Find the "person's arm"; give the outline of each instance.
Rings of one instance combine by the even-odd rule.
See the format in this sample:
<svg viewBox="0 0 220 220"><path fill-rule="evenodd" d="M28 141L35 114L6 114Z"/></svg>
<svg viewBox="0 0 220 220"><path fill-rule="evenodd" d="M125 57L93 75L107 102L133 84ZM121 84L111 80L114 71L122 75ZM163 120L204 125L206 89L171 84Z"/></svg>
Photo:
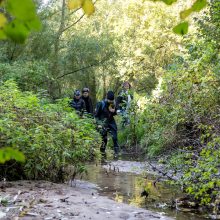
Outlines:
<svg viewBox="0 0 220 220"><path fill-rule="evenodd" d="M100 115L101 111L101 104L103 103L99 102L96 104L96 109L94 115L94 116L97 122L98 119L99 120Z"/></svg>
<svg viewBox="0 0 220 220"><path fill-rule="evenodd" d="M114 104L109 106L109 110L112 116L118 115L117 114L117 107L115 102Z"/></svg>
<svg viewBox="0 0 220 220"><path fill-rule="evenodd" d="M120 110L122 109L121 105L123 101L123 95L122 97L121 93L120 91L116 99L116 107L119 111Z"/></svg>
<svg viewBox="0 0 220 220"><path fill-rule="evenodd" d="M86 106L84 100L83 99L79 100L81 101L80 114L82 116L86 110Z"/></svg>
<svg viewBox="0 0 220 220"><path fill-rule="evenodd" d="M69 103L69 105L70 107L75 109L74 102L72 99Z"/></svg>
<svg viewBox="0 0 220 220"><path fill-rule="evenodd" d="M89 98L89 109L91 114L93 115L94 111L93 110L93 105L92 100L93 99Z"/></svg>

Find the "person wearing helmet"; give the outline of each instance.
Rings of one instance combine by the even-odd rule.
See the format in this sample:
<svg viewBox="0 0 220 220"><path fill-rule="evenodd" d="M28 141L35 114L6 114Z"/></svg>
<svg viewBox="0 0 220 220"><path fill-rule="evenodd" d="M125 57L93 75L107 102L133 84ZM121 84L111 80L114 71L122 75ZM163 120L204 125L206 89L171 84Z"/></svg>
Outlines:
<svg viewBox="0 0 220 220"><path fill-rule="evenodd" d="M81 92L79 90L75 90L74 92L73 99L70 103L70 106L74 109L75 109L77 113L81 116L82 116L85 110L85 103L83 99L81 97Z"/></svg>
<svg viewBox="0 0 220 220"><path fill-rule="evenodd" d="M97 103L96 107L95 118L98 125L98 129L99 129L102 136L102 144L100 150L104 158L105 156L106 158L106 152L105 154L107 142L107 137L108 131L112 136L112 138L114 146L114 157L117 158L119 153L119 148L117 136L117 126L114 117L117 113L117 110L115 104L114 95L113 91L108 91L106 97L106 99L101 101Z"/></svg>
<svg viewBox="0 0 220 220"><path fill-rule="evenodd" d="M86 112L92 115L93 115L93 107L92 100L89 95L89 88L83 88L82 91L82 99L84 100L85 104Z"/></svg>

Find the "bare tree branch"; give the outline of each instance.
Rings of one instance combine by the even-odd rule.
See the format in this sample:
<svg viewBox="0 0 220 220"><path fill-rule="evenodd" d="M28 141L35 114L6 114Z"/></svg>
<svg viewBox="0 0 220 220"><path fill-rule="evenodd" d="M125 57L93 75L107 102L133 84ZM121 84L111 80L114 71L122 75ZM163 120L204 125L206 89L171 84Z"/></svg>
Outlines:
<svg viewBox="0 0 220 220"><path fill-rule="evenodd" d="M56 79L59 79L64 77L68 75L70 75L79 71L81 71L89 68L95 66L100 66L98 65L102 64L108 60L107 59L100 61L101 62L91 64L87 66L83 67L79 69L77 69L73 71L65 73L62 75L57 77Z"/></svg>
<svg viewBox="0 0 220 220"><path fill-rule="evenodd" d="M62 32L64 32L68 29L72 27L78 23L85 15L84 13L79 19L70 25L64 28L63 28Z"/></svg>
<svg viewBox="0 0 220 220"><path fill-rule="evenodd" d="M78 23L85 15L84 13L80 18L70 25L64 28L63 28L62 32L64 32ZM74 14L76 12L80 9L81 9L81 7L73 11L70 15ZM98 0L96 0L93 4L95 5Z"/></svg>

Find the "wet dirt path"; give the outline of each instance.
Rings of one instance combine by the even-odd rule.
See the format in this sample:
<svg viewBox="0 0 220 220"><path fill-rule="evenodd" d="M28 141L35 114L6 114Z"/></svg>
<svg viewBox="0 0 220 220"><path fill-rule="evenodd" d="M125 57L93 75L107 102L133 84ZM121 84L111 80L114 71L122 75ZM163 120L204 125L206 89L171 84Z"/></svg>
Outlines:
<svg viewBox="0 0 220 220"><path fill-rule="evenodd" d="M42 181L15 181L17 182L12 182L1 185L0 196L2 201L0 208L0 219L15 220L19 219L26 220L38 220L42 219L46 220L53 219L67 220L72 219L93 219L97 220L110 219L130 219L128 220L137 219L149 219L156 220L160 219L166 220L171 219L161 214L114 201L99 194L95 185L90 183L77 181L75 188L64 184L58 184Z"/></svg>

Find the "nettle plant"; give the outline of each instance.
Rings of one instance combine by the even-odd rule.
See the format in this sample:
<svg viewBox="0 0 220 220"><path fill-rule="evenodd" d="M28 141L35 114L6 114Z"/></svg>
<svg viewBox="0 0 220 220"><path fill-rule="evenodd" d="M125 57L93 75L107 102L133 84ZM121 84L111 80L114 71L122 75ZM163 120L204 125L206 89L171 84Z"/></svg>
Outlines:
<svg viewBox="0 0 220 220"><path fill-rule="evenodd" d="M0 175L7 178L13 179L16 172L16 178L41 179L48 179L58 181L62 179L61 171L67 166L71 165L80 171L85 162L95 158L99 153L97 147L100 143L100 138L91 119L80 119L76 113L68 106L68 99L58 100L54 105L45 100L40 99L35 95L30 92L21 92L14 81L6 81L0 88L0 149L0 163L8 161L7 163L3 164ZM14 162L16 160L23 161L23 163Z"/></svg>

